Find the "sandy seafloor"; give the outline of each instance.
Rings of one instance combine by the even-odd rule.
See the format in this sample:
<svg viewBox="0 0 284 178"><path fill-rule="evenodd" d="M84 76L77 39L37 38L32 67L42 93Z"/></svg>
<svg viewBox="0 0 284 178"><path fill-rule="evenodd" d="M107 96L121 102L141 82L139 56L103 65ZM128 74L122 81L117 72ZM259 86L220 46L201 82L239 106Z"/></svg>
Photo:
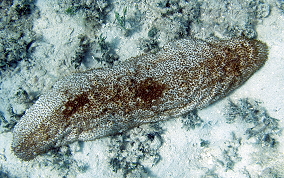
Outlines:
<svg viewBox="0 0 284 178"><path fill-rule="evenodd" d="M160 158L158 162L145 158L139 162L140 168L124 171L125 167L114 171L110 164L110 157L114 155L110 153L110 137L82 143L75 143L70 145L71 154L62 161L55 161L51 153L39 156L33 160L26 162L15 157L11 150L12 131L0 133L0 165L1 175L9 177L76 177L80 178L91 177L156 177L160 178L177 177L284 177L284 136L281 131L284 127L284 11L275 6L276 1L265 2L271 7L269 15L259 20L256 26L257 39L267 43L269 50L269 58L265 65L250 78L247 82L225 98L198 112L198 116L203 120L201 126L194 129L185 130L181 117L159 123L164 131L161 135L163 141L161 146L156 151ZM78 35L87 33L92 30L90 26L83 25L81 13L70 15L60 11L60 7L53 1L38 0L36 4L40 13L40 17L34 20L33 30L40 38L33 44L35 49L32 57L34 61L33 67L27 67L25 62L19 63L20 69L8 78L4 78L1 82L1 111L5 113L4 109L11 96L8 91L12 92L21 86L30 94L32 90L41 93L46 92L56 80L65 75L102 65L92 58L96 55L91 51L85 58L85 63L78 68L70 68L70 61L78 47ZM274 141L273 145L260 141L256 137L248 138L247 129L254 126L239 120L231 124L227 123L224 114L229 98L236 103L243 98L250 98L250 101L259 101L261 108L266 110L270 117L278 119L278 130L269 132ZM119 28L115 20L114 12L123 13L123 2L113 1L114 9L110 10L108 23L103 24L96 33L106 35L106 41L118 41L115 46L115 51L121 61L143 53L136 43L140 38L147 36L149 26L143 22L140 29L128 36L124 35L123 29ZM175 37L167 37L161 32L159 39L161 46ZM139 8L139 1L131 1L126 16L132 13L131 9L137 4ZM129 149L125 156L137 156L134 150ZM14 109L21 110L22 105L14 105ZM224 37L220 32L215 32L215 36ZM143 16L152 22L155 17L149 17ZM195 33L195 37L202 36L202 33ZM202 145L204 139L208 144Z"/></svg>

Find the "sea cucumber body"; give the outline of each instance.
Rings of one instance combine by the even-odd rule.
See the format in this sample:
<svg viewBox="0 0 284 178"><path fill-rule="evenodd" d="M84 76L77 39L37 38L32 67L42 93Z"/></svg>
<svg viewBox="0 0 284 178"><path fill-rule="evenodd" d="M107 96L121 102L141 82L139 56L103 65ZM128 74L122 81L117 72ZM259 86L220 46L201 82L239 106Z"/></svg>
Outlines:
<svg viewBox="0 0 284 178"><path fill-rule="evenodd" d="M142 124L164 120L181 115L193 109L204 107L224 96L247 80L251 75L263 65L267 58L267 46L261 41L238 38L225 41L211 40L207 42L194 39L185 39L172 42L167 45L157 54L147 54L135 57L108 69L96 69L72 75L59 80L49 92L41 96L38 100L26 113L15 127L12 147L17 157L29 161L38 155L46 152L52 148L67 144L79 140L83 141L95 139L117 133Z"/></svg>

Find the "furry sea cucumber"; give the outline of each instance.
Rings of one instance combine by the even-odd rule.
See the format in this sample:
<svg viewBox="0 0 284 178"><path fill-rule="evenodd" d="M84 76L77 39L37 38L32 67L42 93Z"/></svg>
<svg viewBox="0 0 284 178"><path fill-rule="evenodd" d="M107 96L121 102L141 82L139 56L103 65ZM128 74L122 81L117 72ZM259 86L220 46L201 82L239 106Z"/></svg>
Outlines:
<svg viewBox="0 0 284 178"><path fill-rule="evenodd" d="M184 39L171 42L156 54L146 54L131 58L111 68L90 70L85 72L73 74L58 81L49 92L41 96L31 108L27 110L25 114L14 128L12 148L16 156L25 161L33 159L38 155L44 153L53 148L68 144L78 140L83 141L92 140L117 133L142 124L166 120L186 113L194 109L200 109L223 97L238 87L263 65L267 59L268 51L267 45L259 41L242 38L236 38L229 40L213 40L205 41L194 39Z"/></svg>

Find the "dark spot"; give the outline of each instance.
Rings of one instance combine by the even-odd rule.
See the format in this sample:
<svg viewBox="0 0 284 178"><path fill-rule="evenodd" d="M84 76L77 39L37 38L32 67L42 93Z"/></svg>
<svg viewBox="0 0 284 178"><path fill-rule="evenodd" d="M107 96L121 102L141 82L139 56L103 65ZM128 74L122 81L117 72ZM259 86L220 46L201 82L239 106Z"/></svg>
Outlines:
<svg viewBox="0 0 284 178"><path fill-rule="evenodd" d="M153 141L155 138L156 133L150 133L148 134L147 135L148 139L151 141Z"/></svg>
<svg viewBox="0 0 284 178"><path fill-rule="evenodd" d="M168 2L166 4L167 9L168 8L172 5Z"/></svg>
<svg viewBox="0 0 284 178"><path fill-rule="evenodd" d="M65 108L62 112L64 116L69 117L73 115L75 113L85 105L91 101L88 99L88 95L86 93L82 93L84 94L81 94L77 96L73 99L68 101L64 106L65 106Z"/></svg>
<svg viewBox="0 0 284 178"><path fill-rule="evenodd" d="M165 84L162 84L157 81L155 81L151 78L148 78L144 80L137 84L136 92L136 96L137 98L141 98L144 102L151 105L152 102L159 99L161 96L162 98L163 93L166 89L167 88Z"/></svg>
<svg viewBox="0 0 284 178"><path fill-rule="evenodd" d="M233 50L228 47L224 47L224 51L226 55L227 53L227 55L231 53L232 51Z"/></svg>
<svg viewBox="0 0 284 178"><path fill-rule="evenodd" d="M210 144L211 143L207 140L205 140L201 139L200 146L203 147L207 147L208 148Z"/></svg>
<svg viewBox="0 0 284 178"><path fill-rule="evenodd" d="M29 52L29 50L32 45L35 41L36 40L33 40L29 42L26 46L26 52Z"/></svg>

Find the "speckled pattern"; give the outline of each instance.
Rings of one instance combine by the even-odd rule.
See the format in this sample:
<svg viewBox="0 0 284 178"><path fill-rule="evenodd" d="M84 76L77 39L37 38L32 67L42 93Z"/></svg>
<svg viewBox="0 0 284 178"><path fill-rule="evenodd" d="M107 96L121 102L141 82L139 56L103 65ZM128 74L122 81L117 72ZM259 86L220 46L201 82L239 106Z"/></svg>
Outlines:
<svg viewBox="0 0 284 178"><path fill-rule="evenodd" d="M49 92L41 96L37 102L30 108L15 127L12 147L16 155L23 160L30 160L54 147L61 146L79 140L85 141L95 139L120 132L142 124L164 120L183 114L191 110L204 107L224 96L247 80L251 75L263 65L267 58L267 45L259 41L240 38L224 41L215 40L203 41L195 39L184 39L172 42L167 45L157 54L146 54L132 58L109 69L97 69L71 75L58 81Z"/></svg>

